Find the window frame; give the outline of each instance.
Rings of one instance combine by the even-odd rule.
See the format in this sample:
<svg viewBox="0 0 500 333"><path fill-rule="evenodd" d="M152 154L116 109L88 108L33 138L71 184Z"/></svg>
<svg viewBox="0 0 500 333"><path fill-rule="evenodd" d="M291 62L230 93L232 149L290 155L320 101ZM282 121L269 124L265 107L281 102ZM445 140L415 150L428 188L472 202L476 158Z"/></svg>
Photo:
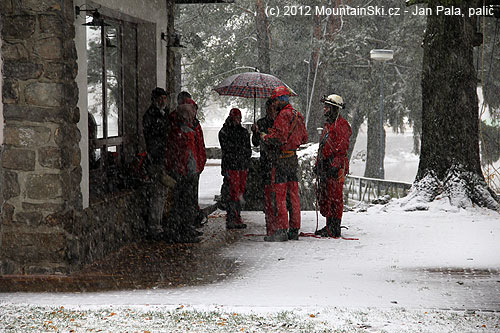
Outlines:
<svg viewBox="0 0 500 333"><path fill-rule="evenodd" d="M112 183L118 181L118 175L123 167L126 159L124 155L125 151L124 146L130 141L124 127L124 112L125 108L124 103L125 99L124 78L124 70L123 29L126 21L106 16L102 16L104 22L112 25L116 30L116 37L119 47L117 62L119 71L117 80L119 100L117 103L117 122L118 132L116 136L109 136L109 126L108 119L109 115L108 94L109 91L108 72L109 71L107 50L109 47L106 42L107 36L106 26L102 25L100 28L100 36L101 48L100 52L101 62L100 70L101 80L101 87L102 98L100 102L102 108L100 114L102 118L102 138L89 138L89 152L99 152L98 163L93 168L89 168L89 187L91 199L99 196L99 193L106 193L113 192L115 189ZM87 95L89 86L87 84ZM110 160L114 156L114 161Z"/></svg>

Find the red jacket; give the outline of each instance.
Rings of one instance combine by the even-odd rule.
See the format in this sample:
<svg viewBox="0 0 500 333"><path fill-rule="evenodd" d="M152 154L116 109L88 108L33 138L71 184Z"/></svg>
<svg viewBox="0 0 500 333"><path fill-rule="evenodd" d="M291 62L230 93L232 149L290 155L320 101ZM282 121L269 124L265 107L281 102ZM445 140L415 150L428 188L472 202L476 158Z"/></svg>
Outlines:
<svg viewBox="0 0 500 333"><path fill-rule="evenodd" d="M196 157L197 150L196 145L196 132L189 126L180 121L174 111L169 117L173 123L167 139L166 154L166 166L167 172L175 178L179 176L195 175L199 169Z"/></svg>
<svg viewBox="0 0 500 333"><path fill-rule="evenodd" d="M323 167L336 167L340 169L344 169L344 174L347 174L349 170L349 162L347 157L347 153L349 146L349 140L352 133L350 125L344 118L339 115L339 116L335 122L331 124L325 123L321 136L319 149L316 164L317 166L321 158L326 165Z"/></svg>
<svg viewBox="0 0 500 333"><path fill-rule="evenodd" d="M303 116L298 111L294 110L292 106L288 104L281 110L275 120L272 128L270 128L269 133L264 138L264 140L277 140L281 145L281 151L295 150L302 144L308 143L307 142L308 137Z"/></svg>
<svg viewBox="0 0 500 333"><path fill-rule="evenodd" d="M195 157L197 164L197 172L200 173L203 171L206 163L207 158L206 153L206 148L205 148L203 132L200 124L198 120L196 118L195 120L192 127L193 129L194 127L195 135Z"/></svg>

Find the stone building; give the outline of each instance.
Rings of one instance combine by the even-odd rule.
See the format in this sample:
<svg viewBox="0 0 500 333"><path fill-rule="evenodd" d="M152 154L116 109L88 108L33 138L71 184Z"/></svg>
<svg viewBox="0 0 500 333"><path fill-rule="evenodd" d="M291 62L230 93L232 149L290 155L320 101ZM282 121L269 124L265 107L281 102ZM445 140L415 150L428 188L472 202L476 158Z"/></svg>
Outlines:
<svg viewBox="0 0 500 333"><path fill-rule="evenodd" d="M0 0L1 47L0 58L1 71L0 130L0 204L1 213L0 236L0 274L66 274L105 255L137 237L144 229L143 195L137 170L138 154L144 151L141 123L143 113L150 104L150 91L156 86L165 87L175 96L172 49L167 47L173 27L173 3L163 0Z"/></svg>

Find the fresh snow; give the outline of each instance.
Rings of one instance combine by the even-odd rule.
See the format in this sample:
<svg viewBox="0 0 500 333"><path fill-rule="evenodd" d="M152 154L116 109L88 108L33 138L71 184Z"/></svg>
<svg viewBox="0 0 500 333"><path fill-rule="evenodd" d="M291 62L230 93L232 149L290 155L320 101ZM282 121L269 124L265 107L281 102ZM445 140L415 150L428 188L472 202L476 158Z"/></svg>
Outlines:
<svg viewBox="0 0 500 333"><path fill-rule="evenodd" d="M435 203L425 212L405 212L394 201L387 206L376 206L345 213L344 224L350 228L342 232L345 237L359 240L303 238L283 243L265 243L260 236L248 236L224 249L221 255L240 264L240 269L225 280L210 285L169 289L118 291L95 293L18 293L0 294L0 309L6 321L14 324L22 322L18 317L29 317L32 312L40 313L49 320L64 306L66 317L59 318L60 325L73 323L62 320L74 312L92 319L88 325L80 320L80 327L113 330L112 320L124 320L120 330L138 327L146 329L161 329L161 322L147 321L144 317L170 318L181 310L196 321L214 311L211 321L207 321L207 331L219 317L234 314L240 315L248 331L262 331L259 322L268 322L270 332L279 322L279 313L289 313L293 318L287 319L314 323L312 331L323 328L327 330L340 329L354 332L364 325L374 331L445 332L496 331L500 322L500 225L498 213L483 209L453 210L448 204ZM245 212L242 216L250 228L243 233L263 234L264 230L264 215L260 212ZM316 212L302 212L303 232L313 232L316 228ZM211 219L211 223L224 223L223 219ZM110 318L110 313L120 314L118 318ZM249 319L254 315L262 316L259 320ZM325 220L319 217L320 228Z"/></svg>
<svg viewBox="0 0 500 333"><path fill-rule="evenodd" d="M354 240L303 237L298 241L279 243L264 243L261 236L244 236L238 241L223 248L220 255L237 263L240 268L224 280L209 285L164 289L98 292L93 293L0 293L0 330L19 332L30 331L97 331L214 332L236 331L255 332L331 332L336 330L346 332L500 332L500 217L498 212L475 207L464 209L451 206L448 199L426 203L425 212L418 209L409 212L404 198L385 205L370 206L361 204L344 214L343 223L349 230L343 229L343 236ZM218 160L210 160L200 180L200 203L213 203L213 195L218 194L222 181ZM266 231L263 212L243 212L243 218L250 228L242 231L226 231L247 234L262 234ZM317 225L323 227L325 219L312 210L302 213L302 232L315 232ZM212 217L208 222L224 226L223 218Z"/></svg>

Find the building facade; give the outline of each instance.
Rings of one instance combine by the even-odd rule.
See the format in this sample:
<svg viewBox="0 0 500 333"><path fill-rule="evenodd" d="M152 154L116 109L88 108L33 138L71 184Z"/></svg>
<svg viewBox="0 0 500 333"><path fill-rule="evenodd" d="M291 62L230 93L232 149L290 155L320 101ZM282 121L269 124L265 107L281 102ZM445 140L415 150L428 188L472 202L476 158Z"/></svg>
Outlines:
<svg viewBox="0 0 500 333"><path fill-rule="evenodd" d="M0 58L1 71L0 132L0 204L1 213L0 236L0 274L66 274L117 249L144 231L144 194L139 165L144 146L141 123L143 112L149 107L151 90L157 86L166 87L169 80L167 68L168 49L164 34L168 28L167 2L163 0L94 0L0 0L1 47Z"/></svg>

